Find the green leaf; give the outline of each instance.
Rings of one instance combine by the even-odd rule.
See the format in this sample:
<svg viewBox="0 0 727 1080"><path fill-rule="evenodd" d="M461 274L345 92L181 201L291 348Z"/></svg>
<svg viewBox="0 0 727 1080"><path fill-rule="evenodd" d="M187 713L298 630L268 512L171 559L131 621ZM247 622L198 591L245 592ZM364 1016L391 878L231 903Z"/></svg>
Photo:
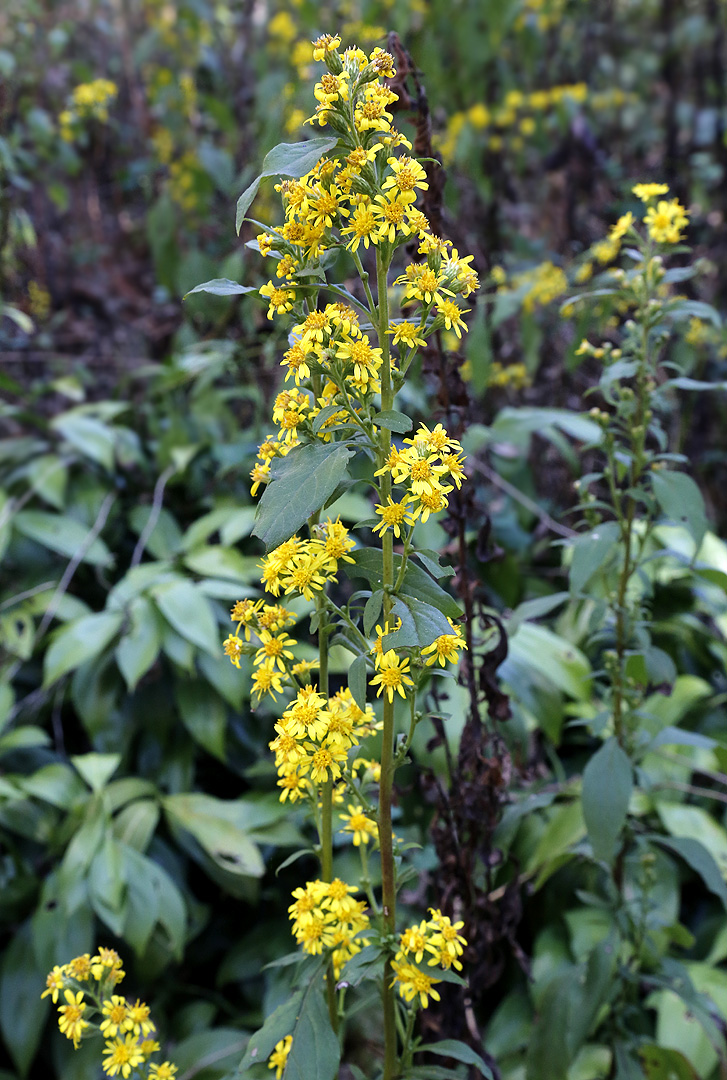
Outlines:
<svg viewBox="0 0 727 1080"><path fill-rule="evenodd" d="M151 588L151 594L163 616L176 632L192 644L213 656L218 656L221 649L217 625L211 604L198 587L190 581L178 578Z"/></svg>
<svg viewBox="0 0 727 1080"><path fill-rule="evenodd" d="M453 567L448 565L444 566L440 564L440 557L438 552L428 549L416 549L411 552L423 565L433 577L440 579L444 577L450 577L454 575L455 571Z"/></svg>
<svg viewBox="0 0 727 1080"><path fill-rule="evenodd" d="M615 949L610 941L600 943L594 950L586 963L564 970L551 979L544 992L537 1021L533 1028L529 1044L526 1068L526 1080L563 1080L576 1055L588 1036L602 1006L607 1000L612 989Z"/></svg>
<svg viewBox="0 0 727 1080"><path fill-rule="evenodd" d="M190 295L197 293L207 293L219 296L225 296L238 295L258 291L256 288L243 286L235 282L225 278L218 278L203 283L196 286L184 294L182 299L185 300Z"/></svg>
<svg viewBox="0 0 727 1080"><path fill-rule="evenodd" d="M683 859L702 879L706 887L721 900L722 904L727 908L727 885L722 877L718 863L705 845L698 840L690 837L667 837L656 834L650 834L647 838L673 851Z"/></svg>
<svg viewBox="0 0 727 1080"><path fill-rule="evenodd" d="M426 572L409 561L399 595L411 597L437 608L441 614L455 619L460 617L462 613L457 602L434 581ZM350 578L363 577L369 581L373 589L381 589L383 580L383 568L380 550L369 548L360 548L351 553L354 562L345 564L345 571ZM397 576L401 566L401 555L394 555L394 572Z"/></svg>
<svg viewBox="0 0 727 1080"><path fill-rule="evenodd" d="M26 1076L44 1034L44 1022L50 1008L50 999L39 1000L41 988L44 984L45 973L38 970L33 947L30 923L26 923L19 929L14 930L5 949L0 977L0 1025L6 1046L15 1066L22 1077Z"/></svg>
<svg viewBox="0 0 727 1080"><path fill-rule="evenodd" d="M643 1067L643 1071L648 1080L698 1080L698 1074L685 1056L678 1050L659 1046L655 1044L646 1044L639 1048L639 1055Z"/></svg>
<svg viewBox="0 0 727 1080"><path fill-rule="evenodd" d="M52 643L45 654L43 683L44 687L51 686L64 675L100 654L118 632L123 622L123 614L119 612L104 612L83 617L68 624L56 633Z"/></svg>
<svg viewBox="0 0 727 1080"><path fill-rule="evenodd" d="M617 522L611 521L602 523L587 533L580 535L573 541L572 558L569 575L570 586L573 593L580 593L595 574L605 568L611 555L615 552L620 532L620 528Z"/></svg>
<svg viewBox="0 0 727 1080"><path fill-rule="evenodd" d="M221 545L206 545L191 551L184 559L184 564L192 571L202 576L232 580L244 584L249 584L259 578L259 571L257 567L257 559L251 557L247 558L242 555L234 548Z"/></svg>
<svg viewBox="0 0 727 1080"><path fill-rule="evenodd" d="M141 678L155 664L161 645L161 637L158 624L158 616L150 600L144 596L134 598L129 608L130 625L128 630L117 646L115 655L118 666L129 690L133 691Z"/></svg>
<svg viewBox="0 0 727 1080"><path fill-rule="evenodd" d="M200 680L185 680L176 682L174 691L176 703L185 726L195 740L211 754L223 762L226 760L227 709L219 696L210 689L207 683Z"/></svg>
<svg viewBox="0 0 727 1080"><path fill-rule="evenodd" d="M465 1064L472 1065L488 1080L494 1080L492 1071L479 1054L465 1043L454 1039L446 1039L437 1042L418 1046L414 1053L427 1052L459 1061Z"/></svg>
<svg viewBox="0 0 727 1080"><path fill-rule="evenodd" d="M369 596L364 607L363 614L363 629L366 637L370 637L373 629L381 613L383 604L383 590L378 589Z"/></svg>
<svg viewBox="0 0 727 1080"><path fill-rule="evenodd" d="M274 1012L266 1018L262 1028L257 1031L250 1039L244 1056L240 1064L240 1074L243 1074L255 1064L266 1062L278 1042L291 1033L297 1017L300 1004L303 998L303 991L297 991L285 1002L276 1008ZM325 1022L330 1023L327 1017Z"/></svg>
<svg viewBox="0 0 727 1080"><path fill-rule="evenodd" d="M355 987L364 981L378 976L382 953L381 947L368 944L346 961L338 984Z"/></svg>
<svg viewBox="0 0 727 1080"><path fill-rule="evenodd" d="M256 195L262 178L284 176L299 178L310 171L322 155L337 146L338 137L322 137L299 143L290 144L280 143L270 151L264 159L262 172L239 197L236 210L236 231L238 235L248 210Z"/></svg>
<svg viewBox="0 0 727 1080"><path fill-rule="evenodd" d="M656 808L665 830L673 837L694 839L704 845L716 861L722 877L727 877L727 830L703 808L675 803L658 802Z"/></svg>
<svg viewBox="0 0 727 1080"><path fill-rule="evenodd" d="M348 685L354 700L360 709L365 710L366 704L367 671L366 656L362 654L356 657L350 665L348 675Z"/></svg>
<svg viewBox="0 0 727 1080"><path fill-rule="evenodd" d="M94 417L76 413L67 413L51 421L50 426L66 439L73 447L86 457L99 464L109 472L113 471L114 463L115 433L110 427Z"/></svg>
<svg viewBox="0 0 727 1080"><path fill-rule="evenodd" d="M94 752L83 755L78 755L71 758L73 766L95 794L101 791L106 785L120 764L121 754L103 754Z"/></svg>
<svg viewBox="0 0 727 1080"><path fill-rule="evenodd" d="M120 844L125 870L125 876L128 883L126 922L123 931L123 937L130 942L139 957L145 952L155 927L159 925L166 932L170 951L177 959L181 959L186 933L186 908L181 892L167 872L158 864L130 846Z"/></svg>
<svg viewBox="0 0 727 1080"><path fill-rule="evenodd" d="M410 417L403 413L395 410L386 410L372 416L373 422L377 427L387 429L397 433L404 434L410 431L413 425L413 422Z"/></svg>
<svg viewBox="0 0 727 1080"><path fill-rule="evenodd" d="M314 1077L318 1080L334 1080L338 1075L341 1051L339 1041L332 1029L320 977L313 977L304 991L292 1031L292 1042L283 1075L283 1080L309 1080Z"/></svg>
<svg viewBox="0 0 727 1080"><path fill-rule="evenodd" d="M171 825L180 827L190 833L216 864L233 875L260 878L264 872L264 865L258 848L250 839L244 826L245 816L245 800L223 801L203 794L191 793L171 795L164 799L163 804Z"/></svg>
<svg viewBox="0 0 727 1080"><path fill-rule="evenodd" d="M401 619L402 624L399 630L389 634L383 639L382 646L384 650L408 647L425 647L431 644L441 635L450 635L454 632L447 619L438 608L407 595L401 595L396 598L392 610L392 615Z"/></svg>
<svg viewBox="0 0 727 1080"><path fill-rule="evenodd" d="M271 478L259 502L253 533L263 541L268 551L288 540L332 495L345 475L348 462L354 452L342 444L311 443L294 448L284 458L276 460L271 471Z"/></svg>
<svg viewBox="0 0 727 1080"><path fill-rule="evenodd" d="M698 550L709 527L702 495L695 481L685 473L669 471L652 473L653 492L664 514L675 523L684 525L694 540Z"/></svg>
<svg viewBox="0 0 727 1080"><path fill-rule="evenodd" d="M696 318L702 321L709 322L717 328L721 328L722 324L721 318L717 310L711 305L702 301L682 300L671 303L668 308L668 313L671 318L680 321L686 319Z"/></svg>
<svg viewBox="0 0 727 1080"><path fill-rule="evenodd" d="M120 847L112 834L108 833L104 838L103 843L91 862L88 876L89 896L94 911L114 935L121 936L125 919L125 899L126 885L123 873L123 862Z"/></svg>
<svg viewBox="0 0 727 1080"><path fill-rule="evenodd" d="M50 550L69 558L77 557L80 551L84 551L82 561L96 566L107 567L113 565L114 559L105 543L98 537L84 550L90 530L74 519L65 516L39 511L23 511L13 516L13 525L19 532Z"/></svg>
<svg viewBox="0 0 727 1080"><path fill-rule="evenodd" d="M156 828L160 814L160 809L156 799L146 798L135 800L123 808L113 819L113 831L116 838L123 844L143 853L147 849Z"/></svg>
<svg viewBox="0 0 727 1080"><path fill-rule="evenodd" d="M633 767L629 758L620 746L616 738L612 737L602 745L586 766L583 774L582 795L583 813L594 856L598 860L611 861L615 855L618 839L625 822L633 786Z"/></svg>

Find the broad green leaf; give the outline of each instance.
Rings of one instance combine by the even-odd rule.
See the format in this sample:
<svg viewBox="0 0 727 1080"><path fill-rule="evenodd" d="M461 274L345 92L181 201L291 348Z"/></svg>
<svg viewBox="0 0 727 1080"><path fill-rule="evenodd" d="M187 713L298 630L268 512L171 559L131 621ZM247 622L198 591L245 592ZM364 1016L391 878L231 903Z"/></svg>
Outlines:
<svg viewBox="0 0 727 1080"><path fill-rule="evenodd" d="M507 621L508 633L512 636L516 631L521 623L543 617L570 599L570 593L562 591L523 602L516 607Z"/></svg>
<svg viewBox="0 0 727 1080"><path fill-rule="evenodd" d="M440 563L440 556L438 552L427 549L417 549L410 553L417 558L434 578L450 577L454 575L455 571L453 567L448 565L442 566Z"/></svg>
<svg viewBox="0 0 727 1080"><path fill-rule="evenodd" d="M15 928L6 946L0 973L0 1026L7 1049L15 1066L22 1077L26 1076L44 1034L44 1022L50 1008L50 999L39 1000L46 973L38 970L33 947L30 923L26 922L20 929Z"/></svg>
<svg viewBox="0 0 727 1080"><path fill-rule="evenodd" d="M354 700L360 709L365 710L366 702L366 689L367 683L366 674L367 670L366 663L366 656L362 654L356 657L352 662L349 668L348 677L348 685Z"/></svg>
<svg viewBox="0 0 727 1080"><path fill-rule="evenodd" d="M106 785L120 764L121 754L104 754L91 752L84 755L78 755L71 758L72 764L94 793L101 791Z"/></svg>
<svg viewBox="0 0 727 1080"><path fill-rule="evenodd" d="M175 700L184 725L195 740L211 754L223 762L226 758L226 748L227 709L220 697L201 679L177 681L175 685Z"/></svg>
<svg viewBox="0 0 727 1080"><path fill-rule="evenodd" d="M113 565L114 559L105 543L98 537L86 548L89 529L74 519L61 515L39 511L29 510L20 512L13 517L13 525L19 532L50 550L69 558L77 557L79 553L83 551L82 561L96 566L107 567Z"/></svg>
<svg viewBox="0 0 727 1080"><path fill-rule="evenodd" d="M114 452L116 437L114 430L97 418L76 413L67 413L51 421L51 426L82 454L111 472L114 466Z"/></svg>
<svg viewBox="0 0 727 1080"><path fill-rule="evenodd" d="M556 428L578 441L597 444L602 441L603 433L598 424L587 416L575 413L567 409L527 407L520 408L506 407L499 412L494 423L489 430L490 441L501 442L505 441L526 446L532 434L537 432L541 434L549 428Z"/></svg>
<svg viewBox="0 0 727 1080"><path fill-rule="evenodd" d="M688 1059L678 1050L652 1044L645 1044L638 1049L644 1073L648 1080L698 1080L698 1075Z"/></svg>
<svg viewBox="0 0 727 1080"><path fill-rule="evenodd" d="M177 886L167 872L158 864L130 846L120 844L125 865L125 873L128 884L126 922L123 935L132 945L138 955L143 955L156 924L160 926L166 934L170 951L175 958L181 959L186 935L186 909L183 897Z"/></svg>
<svg viewBox="0 0 727 1080"><path fill-rule="evenodd" d="M290 1034L295 1023L303 996L303 991L297 991L285 1002L278 1007L265 1021L262 1028L251 1037L244 1056L240 1064L240 1074L244 1075L247 1070L256 1064L266 1062L278 1042ZM331 1024L327 1017L326 1023Z"/></svg>
<svg viewBox="0 0 727 1080"><path fill-rule="evenodd" d="M183 295L182 299L186 300L187 296L197 293L207 293L219 296L227 296L243 294L251 292L257 292L257 288L243 286L235 282L225 278L219 278L205 282L196 286Z"/></svg>
<svg viewBox="0 0 727 1080"><path fill-rule="evenodd" d="M373 945L365 946L345 963L340 979L341 984L355 987L365 980L378 977L382 954L381 947Z"/></svg>
<svg viewBox="0 0 727 1080"><path fill-rule="evenodd" d="M271 472L272 477L259 502L253 533L263 541L268 551L289 539L333 494L346 473L347 464L354 452L342 444L312 443L295 448L274 463Z"/></svg>
<svg viewBox="0 0 727 1080"><path fill-rule="evenodd" d="M142 596L135 598L130 605L128 629L117 646L115 652L116 661L129 690L133 692L142 676L147 673L157 660L161 645L161 637L158 621L158 614L148 597Z"/></svg>
<svg viewBox="0 0 727 1080"><path fill-rule="evenodd" d="M187 641L213 656L220 655L221 644L217 625L211 604L198 587L190 581L178 578L172 581L155 586L151 590L151 594L163 616L175 631Z"/></svg>
<svg viewBox="0 0 727 1080"><path fill-rule="evenodd" d="M156 828L160 814L160 809L157 799L137 799L125 806L113 819L113 831L116 838L122 843L142 853L147 849Z"/></svg>
<svg viewBox="0 0 727 1080"><path fill-rule="evenodd" d="M372 593L365 603L363 614L363 627L365 636L370 637L373 629L381 613L383 604L383 590L379 589Z"/></svg>
<svg viewBox="0 0 727 1080"><path fill-rule="evenodd" d="M590 667L587 659L578 648L546 627L523 621L509 641L509 657L500 670L504 673L511 657L525 668L532 668L560 689L577 700L590 701Z"/></svg>
<svg viewBox="0 0 727 1080"><path fill-rule="evenodd" d="M489 1080L493 1080L492 1071L479 1054L465 1043L454 1039L446 1039L437 1042L418 1046L415 1053L427 1052L436 1055L450 1058L475 1067L480 1074Z"/></svg>
<svg viewBox="0 0 727 1080"><path fill-rule="evenodd" d="M65 675L100 654L119 631L123 621L123 614L119 612L104 612L83 617L70 623L56 633L50 646L45 655L43 684L46 688Z"/></svg>
<svg viewBox="0 0 727 1080"><path fill-rule="evenodd" d="M339 1041L332 1029L323 990L323 981L320 977L312 979L304 991L291 1033L292 1042L283 1075L283 1080L309 1080L314 1077L318 1080L334 1080L338 1075L341 1052Z"/></svg>
<svg viewBox="0 0 727 1080"><path fill-rule="evenodd" d="M615 854L619 837L625 822L633 786L633 767L630 759L613 736L602 745L586 766L583 773L582 792L583 812L594 856L598 860L610 862Z"/></svg>
<svg viewBox="0 0 727 1080"><path fill-rule="evenodd" d="M653 473L652 478L653 492L663 513L675 523L684 525L693 538L698 550L709 527L706 515L703 497L695 481L685 473L670 471Z"/></svg>
<svg viewBox="0 0 727 1080"><path fill-rule="evenodd" d="M399 630L389 634L383 639L382 646L384 650L408 647L425 647L433 643L439 636L453 634L452 626L438 608L408 595L400 595L396 599L392 609L392 616L400 618L402 624ZM389 625L395 625L395 621L391 620Z"/></svg>
<svg viewBox="0 0 727 1080"><path fill-rule="evenodd" d="M322 137L299 143L290 144L280 143L270 151L264 159L262 172L241 195L238 200L236 210L236 231L238 235L248 210L256 195L261 180L267 177L285 176L298 178L310 171L322 155L337 146L338 137Z"/></svg>
<svg viewBox="0 0 727 1080"><path fill-rule="evenodd" d="M83 801L88 795L87 788L78 775L69 765L57 762L45 766L20 782L24 791L36 799L42 800L61 809L70 810L76 802Z"/></svg>
<svg viewBox="0 0 727 1080"><path fill-rule="evenodd" d="M189 832L212 859L228 873L241 876L261 877L264 872L264 866L258 847L248 837L245 825L245 800L229 801L219 800L206 795L193 793L172 795L164 799L163 805L171 824L182 828Z"/></svg>
<svg viewBox="0 0 727 1080"><path fill-rule="evenodd" d="M47 733L43 729L30 725L24 725L12 729L0 737L0 757L15 750L49 745L51 741Z"/></svg>
<svg viewBox="0 0 727 1080"><path fill-rule="evenodd" d="M399 595L415 598L438 609L443 616L449 616L455 619L460 617L462 613L456 601L446 592L422 569L409 561ZM353 563L346 563L344 569L350 578L363 577L367 579L375 590L381 589L383 580L383 568L380 550L363 547L352 552ZM401 566L401 556L394 555L394 572L397 576Z"/></svg>
<svg viewBox="0 0 727 1080"><path fill-rule="evenodd" d="M239 1080L236 1068L240 1055L248 1040L247 1032L238 1028L213 1026L205 1030L200 1030L188 1035L175 1044L173 1050L174 1063L179 1067L179 1076L192 1080ZM270 1073L271 1078L276 1074Z"/></svg>
<svg viewBox="0 0 727 1080"><path fill-rule="evenodd" d="M108 832L103 843L91 861L88 877L89 895L93 909L114 935L120 936L123 930L125 918L124 904L126 888L124 873L124 866L120 847L112 834Z"/></svg>
<svg viewBox="0 0 727 1080"><path fill-rule="evenodd" d="M195 573L204 576L231 580L246 585L259 580L258 559L251 557L246 558L234 548L221 545L206 545L191 551L184 559L184 564Z"/></svg>
<svg viewBox="0 0 727 1080"><path fill-rule="evenodd" d="M586 1041L602 1006L608 999L612 989L616 952L612 942L603 942L594 949L587 962L563 971L551 980L544 993L537 1020L530 1038L526 1068L526 1080L563 1080L582 1045Z"/></svg>
<svg viewBox="0 0 727 1080"><path fill-rule="evenodd" d="M404 434L410 431L413 425L413 422L410 417L403 413L395 410L386 410L374 415L372 419L374 423L377 427L386 429L400 434Z"/></svg>
<svg viewBox="0 0 727 1080"><path fill-rule="evenodd" d="M693 839L705 846L718 865L721 876L727 879L727 830L721 825L705 810L699 807L673 803L658 802L655 807L665 829L672 837Z"/></svg>
<svg viewBox="0 0 727 1080"><path fill-rule="evenodd" d="M649 1003L658 1010L655 1042L660 1046L677 1050L687 1058L700 1077L709 1077L724 1054L725 1044L721 1018L727 1013L727 974L702 963L689 963L679 967L689 976L666 990L650 996Z"/></svg>
<svg viewBox="0 0 727 1080"><path fill-rule="evenodd" d="M680 320L696 318L702 321L708 322L720 329L722 325L720 314L713 306L703 301L687 300L678 300L668 305L668 314L673 319Z"/></svg>
<svg viewBox="0 0 727 1080"><path fill-rule="evenodd" d="M697 839L690 837L668 837L652 834L647 838L675 852L701 877L706 887L721 900L722 904L727 908L727 886L721 874L719 865L707 847Z"/></svg>
<svg viewBox="0 0 727 1080"><path fill-rule="evenodd" d="M575 593L580 593L595 574L606 567L615 551L620 533L618 522L604 522L587 533L578 536L573 542L572 557L569 574L570 588Z"/></svg>

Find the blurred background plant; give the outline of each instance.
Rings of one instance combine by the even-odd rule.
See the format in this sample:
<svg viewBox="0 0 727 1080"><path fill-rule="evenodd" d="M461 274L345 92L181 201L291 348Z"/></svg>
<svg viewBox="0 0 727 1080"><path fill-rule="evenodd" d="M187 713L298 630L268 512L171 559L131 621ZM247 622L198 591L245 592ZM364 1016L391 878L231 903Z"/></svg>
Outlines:
<svg viewBox="0 0 727 1080"><path fill-rule="evenodd" d="M246 685L220 652L232 602L259 584L248 477L277 386L283 349L262 304L184 293L204 279L225 278L258 287L257 266L233 232L232 206L270 146L299 132L314 84L309 41L326 29L371 48L394 30L420 75L396 121L409 138L431 139L447 170L438 227L462 251L473 251L486 296L472 312L466 345L445 331L412 382L407 408L426 419L436 413L467 446L473 482L443 528L431 521L426 541L458 567L454 585L471 606L478 659L432 708L447 713L414 747L431 774L421 788L400 791L397 833L422 845L411 900L419 906L431 883L474 882L479 935L471 1006L457 1013L507 1080L547 1080L547 1059L571 1079L722 1075L727 991L721 885L727 873L725 695L724 423L727 166L727 5L721 0L487 0L312 3L214 0L8 0L0 12L0 668L0 1037L0 1077L95 1078L98 1061L44 1030L38 996L51 966L106 943L123 953L130 984L149 1001L181 1075L213 1080L235 1073L250 1032L281 999L283 979L263 963L287 951L286 898L304 871L274 870L307 842L294 809L279 804L266 745L275 716L247 701ZM621 343L623 297L599 292L599 276L618 261L607 231L620 215L639 209L633 182L664 179L690 213L690 255L676 251L667 288L686 306L669 327L661 374L683 384L662 397L662 422L671 452L684 455L704 494L710 524L695 575L688 534L674 529L667 542L683 559L651 576L651 707L685 739L649 755L650 799L631 808L664 837L707 842L720 878L662 844L655 859L629 868L635 895L648 895L658 958L680 954L696 992L709 993L714 1011L695 996L689 1009L668 984L638 988L639 1020L652 1057L623 1063L574 1022L566 985L582 977L612 918L587 855L578 778L599 745L592 677L601 667L598 600L569 593L568 565L552 542L573 543L583 476L598 470L600 424L586 414L604 365L581 340ZM445 792L466 777L478 777L485 802L453 806ZM468 720L487 729L476 771L460 738ZM431 1012L438 1036L455 1035L446 1010ZM252 210L265 219L273 207L272 181ZM359 1053L364 1063L379 1034L361 1027ZM446 816L464 829L454 863ZM355 500L341 510L349 525L369 514ZM568 1028L567 1060L549 1055ZM592 302L571 304L568 298L589 288Z"/></svg>

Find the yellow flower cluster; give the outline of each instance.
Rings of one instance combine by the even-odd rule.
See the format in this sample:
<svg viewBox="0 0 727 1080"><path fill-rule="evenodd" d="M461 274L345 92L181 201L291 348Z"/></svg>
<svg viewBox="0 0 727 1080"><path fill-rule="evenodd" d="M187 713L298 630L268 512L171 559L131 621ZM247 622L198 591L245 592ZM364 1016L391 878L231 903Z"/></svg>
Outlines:
<svg viewBox="0 0 727 1080"><path fill-rule="evenodd" d="M463 969L459 958L468 942L459 932L465 924L461 921L454 923L438 909L429 908L431 919L407 928L400 936L399 947L392 965L394 973L394 982L403 998L409 1002L418 999L423 1008L428 1007L430 997L438 1001L440 996L434 987L440 980L422 970L420 966L426 955L428 967L439 966L447 970L453 967L458 970Z"/></svg>
<svg viewBox="0 0 727 1080"><path fill-rule="evenodd" d="M293 923L292 933L305 952L316 956L330 948L334 975L338 979L345 963L369 942L363 937L356 936L366 931L370 925L366 902L354 899L352 894L358 893L359 889L337 878L330 882L316 880L294 890L292 904L288 907L289 916Z"/></svg>
<svg viewBox="0 0 727 1080"><path fill-rule="evenodd" d="M62 965L56 965L48 975L42 998L49 996L55 1005L62 994L64 1004L58 1005L60 1031L78 1048L82 1039L93 1032L99 1032L105 1039L102 1064L103 1071L111 1078L118 1075L127 1080L132 1072L154 1080L174 1080L177 1069L171 1062L151 1063L148 1059L161 1048L154 1038L155 1026L150 1017L149 1006L137 999L134 1003L113 992L124 977L121 958L115 950L101 947L96 955L83 954Z"/></svg>
<svg viewBox="0 0 727 1080"><path fill-rule="evenodd" d="M322 590L327 582L336 580L339 561L354 562L349 554L355 544L348 531L338 518L333 522L329 517L324 523L315 527L315 534L307 540L294 536L264 557L260 566L263 572L261 580L267 592L276 597L282 592L286 595L300 595L309 600L314 599L315 592Z"/></svg>
<svg viewBox="0 0 727 1080"><path fill-rule="evenodd" d="M105 124L109 118L109 104L116 98L118 91L117 85L109 80L101 78L88 83L84 83L75 87L70 96L68 107L59 114L59 121L61 138L67 142L72 142L83 120L96 120Z"/></svg>
<svg viewBox="0 0 727 1080"><path fill-rule="evenodd" d="M505 388L511 388L515 390L521 390L531 386L531 380L524 363L520 362L504 365L498 361L493 361L489 368L487 383L488 387L500 389Z"/></svg>
<svg viewBox="0 0 727 1080"><path fill-rule="evenodd" d="M616 88L608 91L591 93L585 83L558 85L528 93L514 89L507 92L499 103L491 107L483 103L475 103L469 109L451 113L446 130L437 145L446 164L454 161L460 141L465 145L467 132L483 133L489 148L496 152L503 149L507 135L510 148L518 152L524 147L526 140L543 131L547 113L568 102L583 104L587 101L595 109L601 110L622 106L634 96Z"/></svg>
<svg viewBox="0 0 727 1080"><path fill-rule="evenodd" d="M313 665L304 661L295 662L292 649L298 643L287 635L286 629L297 621L295 616L280 604L268 605L262 600L244 599L236 603L232 609L231 618L237 625L236 630L223 643L223 650L235 667L240 668L240 658L244 655L254 655L253 693L260 699L264 693L270 694L273 699L298 676L307 675ZM257 640L250 644L252 632Z"/></svg>
<svg viewBox="0 0 727 1080"><path fill-rule="evenodd" d="M338 780L347 768L349 750L375 731L378 725L370 705L363 711L355 702L348 688L340 690L332 697L326 700L312 684L299 688L296 696L275 726L276 737L268 744L274 753L281 791L280 799L293 802L307 795L315 797L318 787L330 779Z"/></svg>
<svg viewBox="0 0 727 1080"><path fill-rule="evenodd" d="M393 485L406 487L399 500L388 499L388 505L378 504L375 509L382 519L373 530L381 535L391 527L397 536L402 523L411 526L418 519L426 522L431 514L440 512L448 506L447 496L453 490L452 483L459 489L465 477L464 468L464 455L460 443L449 436L440 423L431 430L425 425L420 425L413 439L404 439L405 448L392 447L387 460L375 475L391 474Z"/></svg>

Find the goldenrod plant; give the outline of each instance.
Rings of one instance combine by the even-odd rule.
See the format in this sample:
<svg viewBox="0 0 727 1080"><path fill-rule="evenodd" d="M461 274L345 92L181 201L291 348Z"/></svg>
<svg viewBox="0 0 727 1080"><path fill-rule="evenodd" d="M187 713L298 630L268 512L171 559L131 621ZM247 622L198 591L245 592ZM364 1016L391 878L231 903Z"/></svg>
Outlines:
<svg viewBox="0 0 727 1080"><path fill-rule="evenodd" d="M429 188L425 166L411 155L411 144L392 124L394 58L377 46L368 54L354 46L341 51L339 36L323 35L313 45L313 58L326 67L315 87L316 109L307 124L332 133L270 151L262 175L278 177L285 222L278 227L260 223L255 247L275 261L274 277L257 292L268 303L268 318L288 320L290 346L282 360L286 384L275 399L271 426L251 474L253 494L262 490L254 532L268 548L260 566L264 596L242 598L232 608L233 631L223 645L236 667L244 654L253 657L253 694L275 700L279 716L271 743L282 800L306 805L318 831L319 876L295 889L289 910L293 935L304 955L295 992L250 1041L242 1069L265 1059L278 1076L337 1076L351 992L372 979L380 986L384 1048L381 1072L385 1080L406 1075L420 1046L415 1033L416 1012L438 998L442 980L461 981L464 924L435 907L412 927L399 926L396 895L405 871L403 850L392 830L392 796L396 771L405 761L421 715L416 698L433 673L456 663L465 645L458 606L438 582L447 573L435 552L416 548L415 527L447 509L449 495L466 480L462 448L440 423L416 425L397 407L397 395L420 348L439 330L466 331L464 300L479 287L472 261L433 233L416 199ZM373 493L372 514L351 532L329 508L355 483ZM333 841L336 831L358 849L361 870L353 881L339 879L333 869ZM299 653L300 599L307 603L319 653L313 662ZM328 658L333 644L344 646L349 658L347 685L333 687ZM487 1065L467 1046L446 1041L438 1052L472 1062L487 1076ZM200 291L234 294L251 290L220 279L198 287ZM242 195L237 208L238 229L246 217L262 176ZM373 888L372 858L379 863L381 889ZM393 315L393 298L400 299L406 318ZM363 586L351 592L340 572ZM336 269L348 284L328 279Z"/></svg>

